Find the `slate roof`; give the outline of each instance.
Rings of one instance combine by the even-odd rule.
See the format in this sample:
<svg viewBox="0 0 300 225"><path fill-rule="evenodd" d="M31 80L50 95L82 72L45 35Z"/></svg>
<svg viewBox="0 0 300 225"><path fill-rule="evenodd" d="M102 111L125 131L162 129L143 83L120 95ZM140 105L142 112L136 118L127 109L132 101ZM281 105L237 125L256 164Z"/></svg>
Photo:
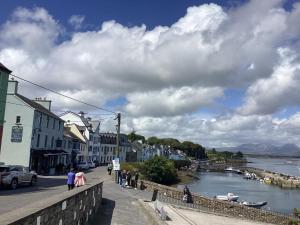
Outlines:
<svg viewBox="0 0 300 225"><path fill-rule="evenodd" d="M56 119L60 120L61 121L65 121L63 120L59 117L41 105L35 102L34 101L27 98L22 95L18 94L15 95L19 98L24 102L32 107L36 110L40 112L48 115L55 118Z"/></svg>
<svg viewBox="0 0 300 225"><path fill-rule="evenodd" d="M10 74L12 71L7 68L0 62L0 68L1 70L6 72Z"/></svg>

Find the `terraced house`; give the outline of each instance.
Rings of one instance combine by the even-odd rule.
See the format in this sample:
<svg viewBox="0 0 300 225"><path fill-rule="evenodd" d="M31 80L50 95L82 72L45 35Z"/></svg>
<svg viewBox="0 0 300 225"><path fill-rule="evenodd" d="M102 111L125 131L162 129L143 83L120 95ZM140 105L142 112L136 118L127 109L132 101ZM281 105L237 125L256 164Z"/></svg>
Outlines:
<svg viewBox="0 0 300 225"><path fill-rule="evenodd" d="M4 117L6 102L6 97L8 81L9 73L10 75L11 71L5 67L1 62L0 64L0 151L1 149L2 137L3 131Z"/></svg>
<svg viewBox="0 0 300 225"><path fill-rule="evenodd" d="M62 149L62 145L64 126L64 121L53 113L51 111L51 101L39 98L40 99L31 100L18 93L18 81L9 81L8 84L6 101L11 103L6 105L4 121L5 120L3 131L3 138L2 149L0 155L0 162L4 162L5 164L22 165L31 169L35 170L39 173L54 174L57 166L65 162L67 153Z"/></svg>

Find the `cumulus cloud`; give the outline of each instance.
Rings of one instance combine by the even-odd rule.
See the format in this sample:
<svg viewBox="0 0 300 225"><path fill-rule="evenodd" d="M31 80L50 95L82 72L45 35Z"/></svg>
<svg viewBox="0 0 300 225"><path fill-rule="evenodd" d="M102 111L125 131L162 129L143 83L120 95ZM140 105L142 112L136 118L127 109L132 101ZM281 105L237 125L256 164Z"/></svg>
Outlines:
<svg viewBox="0 0 300 225"><path fill-rule="evenodd" d="M83 23L85 19L85 16L81 15L73 15L69 18L68 23L72 26L73 26L75 30L77 30L81 28L82 28Z"/></svg>
<svg viewBox="0 0 300 225"><path fill-rule="evenodd" d="M288 48L279 48L278 53L280 56L280 61L279 65L274 68L274 72L272 74L269 78L261 79L256 82L249 87L247 93L246 99L244 105L238 109L238 112L248 115L255 114L271 114L286 106L296 106L300 104L300 92L298 91L300 83L300 63L297 59L298 57L296 53L292 51Z"/></svg>
<svg viewBox="0 0 300 225"><path fill-rule="evenodd" d="M127 131L133 128L148 135L155 133L172 136L180 134L180 137L210 144L214 142L223 145L252 139L259 140L267 133L278 137L275 129L288 129L287 121L292 120L287 118L285 122L273 118L271 114L289 105L299 105L300 97L296 88L299 84L299 62L297 54L300 45L298 19L300 15L300 4L295 4L290 11L284 10L282 0L265 1L253 0L235 8L225 9L215 4L205 4L188 8L186 14L169 26L158 26L149 31L145 25L139 26L127 27L114 21L105 21L99 29L82 32L71 32L70 36L66 35L62 38L65 28L43 8L18 8L5 23L0 26L0 60L16 74L61 92L94 104L105 107L108 102L119 97L126 97L122 110L127 114L122 128ZM215 116L210 120L195 113L202 109L208 109L215 106L228 88L247 89L244 104L228 117L223 115ZM57 107L75 109L82 109L78 104L23 84L22 91L29 97L46 96L55 100ZM74 15L69 21L76 30L84 23L84 16Z"/></svg>
<svg viewBox="0 0 300 225"><path fill-rule="evenodd" d="M222 96L223 92L221 88L214 88L192 87L185 87L178 88L169 88L158 91L147 92L141 93L132 93L127 96L128 103L125 107L126 111L136 116L161 116L168 115L166 116L178 115L185 114L183 113L197 111L199 107L211 105L214 101L215 98Z"/></svg>

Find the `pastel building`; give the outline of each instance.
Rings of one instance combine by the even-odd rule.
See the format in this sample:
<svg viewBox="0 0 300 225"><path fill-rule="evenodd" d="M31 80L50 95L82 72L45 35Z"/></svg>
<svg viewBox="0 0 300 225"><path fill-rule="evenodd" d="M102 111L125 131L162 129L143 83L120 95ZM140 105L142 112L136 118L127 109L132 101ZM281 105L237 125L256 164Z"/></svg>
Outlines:
<svg viewBox="0 0 300 225"><path fill-rule="evenodd" d="M10 75L11 71L5 67L1 62L0 65L0 149L1 151L1 147L3 131L4 118L6 102L6 98L8 81L9 73Z"/></svg>
<svg viewBox="0 0 300 225"><path fill-rule="evenodd" d="M65 160L67 153L62 150L62 145L64 126L64 121L53 113L51 111L51 101L42 99L31 100L18 93L18 81L9 81L8 84L6 101L11 103L6 105L5 111L2 146L0 154L0 161L8 165L22 165L31 169L35 170L39 173L55 173L55 169L57 165L62 164Z"/></svg>

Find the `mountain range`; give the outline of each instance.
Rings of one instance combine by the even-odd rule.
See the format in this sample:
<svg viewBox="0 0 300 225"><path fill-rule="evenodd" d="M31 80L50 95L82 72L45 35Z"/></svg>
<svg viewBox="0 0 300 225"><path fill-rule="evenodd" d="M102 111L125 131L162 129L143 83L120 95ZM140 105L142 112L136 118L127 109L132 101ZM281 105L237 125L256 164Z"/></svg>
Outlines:
<svg viewBox="0 0 300 225"><path fill-rule="evenodd" d="M300 157L300 149L297 145L288 143L281 146L275 146L271 144L244 144L234 147L230 147L218 148L217 151L225 151L236 152L240 151L244 154L262 155L277 156L293 156Z"/></svg>

